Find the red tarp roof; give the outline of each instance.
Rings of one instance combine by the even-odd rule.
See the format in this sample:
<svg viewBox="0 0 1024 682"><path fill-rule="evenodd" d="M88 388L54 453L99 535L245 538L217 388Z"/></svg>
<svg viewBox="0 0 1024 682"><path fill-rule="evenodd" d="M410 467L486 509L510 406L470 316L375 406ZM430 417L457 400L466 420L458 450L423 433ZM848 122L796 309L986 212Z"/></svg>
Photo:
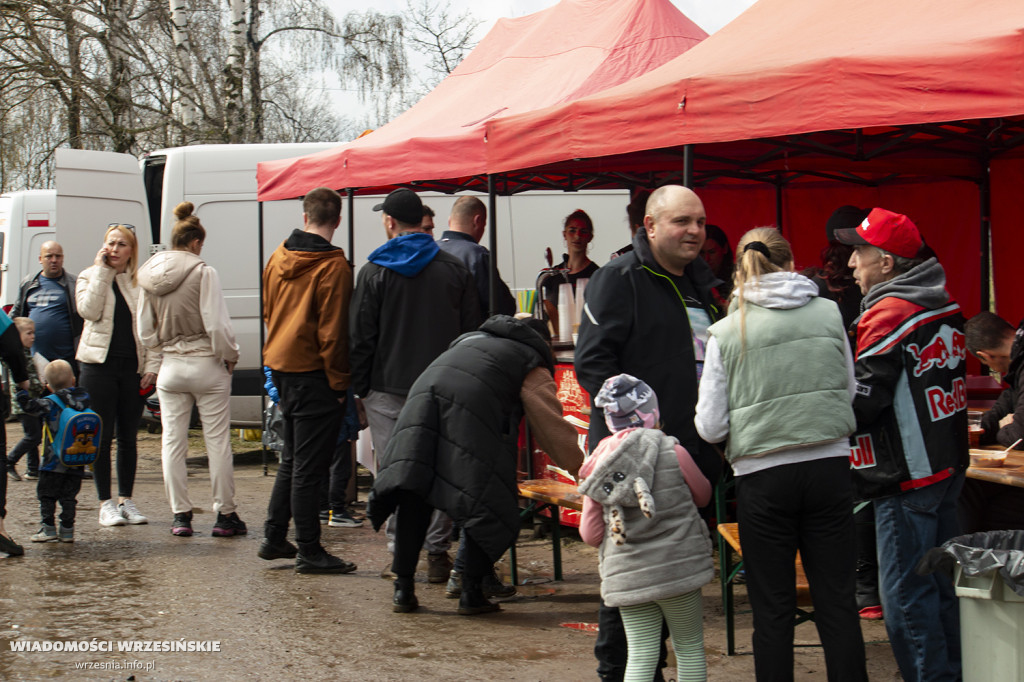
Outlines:
<svg viewBox="0 0 1024 682"><path fill-rule="evenodd" d="M1024 0L813 0L760 0L743 14L695 48L659 68L597 95L547 109L493 119L487 126L489 174L573 159L607 156L687 144L751 139L814 131L1010 116L1024 113ZM585 171L586 162L573 170Z"/></svg>
<svg viewBox="0 0 1024 682"><path fill-rule="evenodd" d="M501 19L453 73L411 109L373 133L332 150L297 159L260 163L257 174L260 201L298 197L317 185L339 188L385 187L404 182L476 175L485 172L485 124L492 118L570 102L615 86L667 62L708 36L667 0L564 0L554 7L516 19Z"/></svg>

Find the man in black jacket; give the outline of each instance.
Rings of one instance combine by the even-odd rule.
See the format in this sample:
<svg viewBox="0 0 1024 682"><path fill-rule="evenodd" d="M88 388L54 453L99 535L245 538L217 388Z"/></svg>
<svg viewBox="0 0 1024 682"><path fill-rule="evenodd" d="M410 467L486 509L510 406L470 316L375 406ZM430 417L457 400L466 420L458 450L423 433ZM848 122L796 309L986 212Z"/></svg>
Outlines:
<svg viewBox="0 0 1024 682"><path fill-rule="evenodd" d="M494 310L490 309L491 255L487 248L479 244L485 230L487 218L487 208L481 200L473 196L463 196L456 200L449 215L448 227L437 241L439 247L462 260L473 276L476 283L482 317L486 318L493 314L515 315L516 309L516 302L508 287L498 274L496 281L496 306Z"/></svg>
<svg viewBox="0 0 1024 682"><path fill-rule="evenodd" d="M422 225L423 207L421 200L412 190L402 188L393 191L373 209L381 212L388 241L369 255L369 262L360 269L351 305L350 352L353 393L365 406L376 457L382 457L410 388L423 370L460 334L475 329L482 320L474 282L470 273L459 259L441 250ZM428 553L428 581L436 583L446 582L453 565L449 554L451 521L438 511L425 540ZM386 568L381 577L393 577ZM393 550L393 543L389 538L389 550Z"/></svg>
<svg viewBox="0 0 1024 682"><path fill-rule="evenodd" d="M635 232L632 250L613 260L594 273L585 291L585 304L575 356L575 368L579 382L590 395L596 395L605 379L625 372L646 381L660 398L664 433L678 438L713 485L721 473L721 458L700 441L693 422L708 326L723 314L714 304L710 288L716 279L699 255L705 239L705 210L698 196L686 187L671 185L654 190L647 203L643 229ZM625 670L627 645L618 610L601 604L599 637L594 652L599 661L598 672L603 680L621 680ZM591 448L609 433L600 408L593 407L590 419L589 444Z"/></svg>

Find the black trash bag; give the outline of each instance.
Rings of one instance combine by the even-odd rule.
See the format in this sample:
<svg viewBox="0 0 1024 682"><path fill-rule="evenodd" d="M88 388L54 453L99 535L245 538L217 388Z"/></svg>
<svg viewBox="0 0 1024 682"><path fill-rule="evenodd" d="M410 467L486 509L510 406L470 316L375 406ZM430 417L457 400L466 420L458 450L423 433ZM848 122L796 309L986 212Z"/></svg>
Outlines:
<svg viewBox="0 0 1024 682"><path fill-rule="evenodd" d="M262 441L265 448L279 453L283 451L284 443L283 432L284 426L283 417L278 403L271 403L265 410L264 414L265 420L265 427L262 434Z"/></svg>
<svg viewBox="0 0 1024 682"><path fill-rule="evenodd" d="M997 569L1004 581L1017 595L1024 596L1024 530L999 530L963 535L950 539L941 546L928 551L920 561L915 570L920 576L936 572L951 572L958 563L966 575L974 577Z"/></svg>

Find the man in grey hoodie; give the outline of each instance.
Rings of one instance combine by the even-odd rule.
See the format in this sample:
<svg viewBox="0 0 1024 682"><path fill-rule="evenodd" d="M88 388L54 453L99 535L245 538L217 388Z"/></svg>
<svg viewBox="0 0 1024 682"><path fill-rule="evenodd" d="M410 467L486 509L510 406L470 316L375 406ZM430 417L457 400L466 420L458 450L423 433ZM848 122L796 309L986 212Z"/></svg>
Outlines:
<svg viewBox="0 0 1024 682"><path fill-rule="evenodd" d="M916 226L908 217L875 207L858 227L835 230L838 241L855 246L849 263L864 296L857 324L855 413L857 421L850 458L860 499L873 499L879 553L880 587L888 635L902 674L906 680L958 680L962 676L958 605L949 579L936 575L918 576L914 569L925 552L958 534L956 507L968 462L964 319L957 303L948 296L944 269L926 247Z"/></svg>

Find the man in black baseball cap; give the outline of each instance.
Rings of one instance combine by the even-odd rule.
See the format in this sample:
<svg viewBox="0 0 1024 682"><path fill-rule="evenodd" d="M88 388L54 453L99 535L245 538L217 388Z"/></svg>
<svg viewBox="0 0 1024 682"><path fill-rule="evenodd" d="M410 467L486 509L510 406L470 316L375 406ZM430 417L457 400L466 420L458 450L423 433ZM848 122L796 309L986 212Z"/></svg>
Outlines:
<svg viewBox="0 0 1024 682"><path fill-rule="evenodd" d="M385 216L385 224L387 228L387 217L391 217L406 227L417 226L421 223L423 214L423 203L417 194L408 188L399 188L389 193L383 202L374 206L373 211L382 211Z"/></svg>
<svg viewBox="0 0 1024 682"><path fill-rule="evenodd" d="M461 334L476 329L482 320L475 283L469 271L460 259L440 249L422 225L423 205L416 193L406 188L393 190L374 210L380 211L388 240L369 255L369 262L360 268L351 304L350 353L353 392L365 407L375 451L381 454L385 452L398 416L413 383L423 370ZM449 555L451 522L442 512L435 512L425 542L428 555L428 581L443 584L449 579L452 563ZM411 589L395 596L407 608L411 593ZM393 529L388 527L389 550L393 551ZM381 577L390 577L391 570L386 568Z"/></svg>

